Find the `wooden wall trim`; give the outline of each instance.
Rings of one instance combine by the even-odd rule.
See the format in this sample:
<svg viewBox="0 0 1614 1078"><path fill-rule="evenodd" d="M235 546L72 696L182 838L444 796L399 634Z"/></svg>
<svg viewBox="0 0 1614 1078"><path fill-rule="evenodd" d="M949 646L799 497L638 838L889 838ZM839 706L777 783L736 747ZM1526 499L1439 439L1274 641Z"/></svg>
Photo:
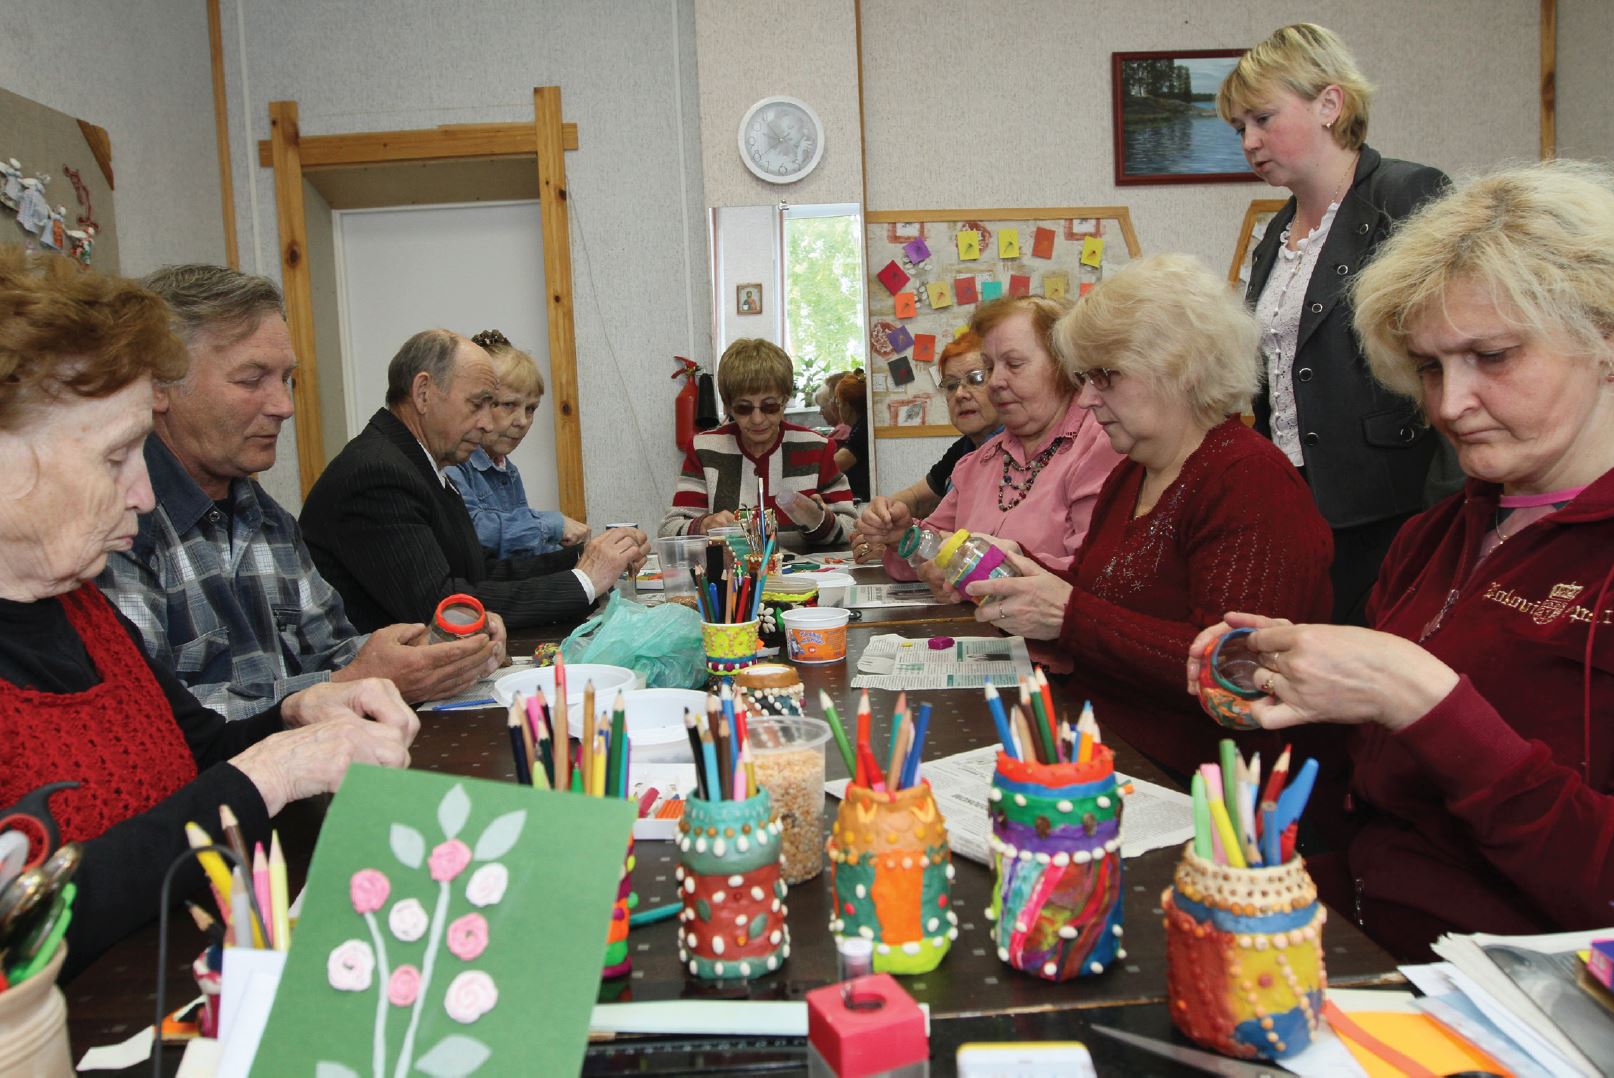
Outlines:
<svg viewBox="0 0 1614 1078"><path fill-rule="evenodd" d="M374 164L442 160L450 158L532 156L537 153L537 140L533 123L502 123L445 125L438 128L305 137L302 144L303 171ZM562 149L576 150L580 142L576 123L561 124ZM259 163L263 168L273 165L269 139L258 142Z"/></svg>
<svg viewBox="0 0 1614 1078"><path fill-rule="evenodd" d="M226 261L230 269L240 269L233 187L222 36L220 0L207 0L207 12L211 58L216 138Z"/></svg>
<svg viewBox="0 0 1614 1078"><path fill-rule="evenodd" d="M554 413L555 459L561 512L574 519L586 520L587 512L583 467L579 393L577 374L567 185L565 169L561 93L559 86L534 88L535 134L544 265L545 297Z"/></svg>
<svg viewBox="0 0 1614 1078"><path fill-rule="evenodd" d="M1540 157L1544 160L1556 157L1556 0L1540 0Z"/></svg>
<svg viewBox="0 0 1614 1078"><path fill-rule="evenodd" d="M285 300L287 323L299 365L293 394L301 492L305 498L325 464L318 392L318 376L304 208L297 103L293 101L274 101L269 104L272 156L274 171L282 290Z"/></svg>

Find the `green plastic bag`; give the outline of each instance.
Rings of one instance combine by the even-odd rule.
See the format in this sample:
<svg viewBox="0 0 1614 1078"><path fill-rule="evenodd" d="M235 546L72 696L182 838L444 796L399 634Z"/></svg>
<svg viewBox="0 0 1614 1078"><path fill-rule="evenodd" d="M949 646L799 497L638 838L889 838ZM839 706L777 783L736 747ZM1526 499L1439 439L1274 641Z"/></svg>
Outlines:
<svg viewBox="0 0 1614 1078"><path fill-rule="evenodd" d="M560 645L566 663L596 663L631 668L643 678L646 687L703 688L707 678L699 613L676 602L649 607L624 599L613 590L604 608L577 628Z"/></svg>

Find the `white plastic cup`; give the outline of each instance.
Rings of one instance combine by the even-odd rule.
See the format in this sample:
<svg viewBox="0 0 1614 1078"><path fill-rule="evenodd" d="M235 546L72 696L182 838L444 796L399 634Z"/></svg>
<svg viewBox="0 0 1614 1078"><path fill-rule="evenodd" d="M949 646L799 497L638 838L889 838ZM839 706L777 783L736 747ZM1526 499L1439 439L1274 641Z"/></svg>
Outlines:
<svg viewBox="0 0 1614 1078"><path fill-rule="evenodd" d="M817 582L819 589L818 602L820 607L831 608L840 608L846 605L850 589L855 582L850 574L838 571L818 571L800 575Z"/></svg>
<svg viewBox="0 0 1614 1078"><path fill-rule="evenodd" d="M655 543L662 579L664 597L670 599L678 595L694 595L696 590L691 568L697 564L704 564L705 553L709 540L705 535L692 536L677 536L656 538Z"/></svg>
<svg viewBox="0 0 1614 1078"><path fill-rule="evenodd" d="M825 664L845 661L846 655L846 634L851 615L845 609L817 607L785 610L782 615L789 656L793 662L807 664Z"/></svg>

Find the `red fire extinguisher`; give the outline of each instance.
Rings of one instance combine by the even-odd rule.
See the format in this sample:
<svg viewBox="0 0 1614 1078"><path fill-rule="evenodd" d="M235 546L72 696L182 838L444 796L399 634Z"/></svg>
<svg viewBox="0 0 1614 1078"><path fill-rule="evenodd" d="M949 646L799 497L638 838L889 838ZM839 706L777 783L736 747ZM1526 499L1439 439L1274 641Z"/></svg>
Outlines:
<svg viewBox="0 0 1614 1078"><path fill-rule="evenodd" d="M683 356L674 356L681 369L672 375L672 379L684 378L685 382L675 398L675 440L679 451L688 453L697 430L698 378L700 367L693 361Z"/></svg>

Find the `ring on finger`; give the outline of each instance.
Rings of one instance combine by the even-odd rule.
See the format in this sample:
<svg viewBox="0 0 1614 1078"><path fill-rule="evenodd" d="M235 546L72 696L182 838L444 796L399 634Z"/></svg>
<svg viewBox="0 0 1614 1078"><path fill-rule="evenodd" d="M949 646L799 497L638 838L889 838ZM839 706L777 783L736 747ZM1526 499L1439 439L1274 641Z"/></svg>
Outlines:
<svg viewBox="0 0 1614 1078"><path fill-rule="evenodd" d="M1275 695L1274 690L1274 684L1277 674L1269 674L1259 687L1262 694L1270 696Z"/></svg>

